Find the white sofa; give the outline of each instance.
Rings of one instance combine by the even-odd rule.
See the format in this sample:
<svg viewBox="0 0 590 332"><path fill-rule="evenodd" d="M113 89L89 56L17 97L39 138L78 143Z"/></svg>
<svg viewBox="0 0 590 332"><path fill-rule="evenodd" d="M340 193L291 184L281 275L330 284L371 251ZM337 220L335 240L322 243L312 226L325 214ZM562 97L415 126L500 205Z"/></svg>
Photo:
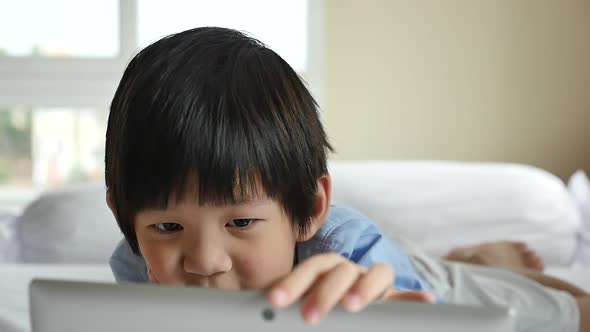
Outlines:
<svg viewBox="0 0 590 332"><path fill-rule="evenodd" d="M590 224L589 215L581 210L583 196L572 197L564 183L555 176L533 167L509 164L420 161L340 161L330 163L330 170L333 180L333 203L354 207L372 217L382 228L386 234L392 237L402 236L418 243L434 255L441 255L454 246L504 239L517 239L526 241L541 253L549 266L549 271L590 290L590 261L585 261L583 257L590 257L590 248L585 224ZM25 331L29 329L28 317L27 284L34 276L88 280L114 281L107 264L109 255L121 236L116 224L105 203L105 189L103 184L83 184L64 188L46 193L29 205L20 216L11 221L3 220L4 236L0 231L0 255L4 261L0 267L0 331ZM583 183L577 186L577 193L585 191Z"/></svg>

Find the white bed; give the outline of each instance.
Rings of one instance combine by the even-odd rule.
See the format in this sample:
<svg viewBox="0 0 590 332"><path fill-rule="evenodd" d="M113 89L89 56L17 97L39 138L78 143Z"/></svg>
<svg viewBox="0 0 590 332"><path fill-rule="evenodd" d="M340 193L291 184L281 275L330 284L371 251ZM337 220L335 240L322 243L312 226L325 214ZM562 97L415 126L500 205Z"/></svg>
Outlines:
<svg viewBox="0 0 590 332"><path fill-rule="evenodd" d="M590 202L590 186L585 189L584 183L575 185L577 196L572 196L560 179L540 170L520 165L440 162L335 162L331 164L331 173L334 179L333 196L334 203L352 206L368 214L380 224L386 234L401 234L421 244L433 254L440 254L454 246L503 239L526 240L543 255L548 264L548 273L565 279L590 291L590 243L586 226L588 213L583 208L586 190ZM98 184L71 187L45 194L33 203L15 220L0 220L0 268L0 332L29 332L28 303L28 284L33 277L79 280L114 281L106 262L112 249L121 237L113 219L104 203L104 187Z"/></svg>

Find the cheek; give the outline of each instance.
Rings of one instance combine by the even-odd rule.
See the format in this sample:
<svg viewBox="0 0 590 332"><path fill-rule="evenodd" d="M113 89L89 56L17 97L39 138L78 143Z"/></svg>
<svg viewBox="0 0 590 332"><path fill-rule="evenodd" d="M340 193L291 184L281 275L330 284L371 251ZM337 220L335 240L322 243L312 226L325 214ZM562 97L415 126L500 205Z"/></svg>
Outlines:
<svg viewBox="0 0 590 332"><path fill-rule="evenodd" d="M292 269L294 256L295 242L292 238L276 236L276 237L266 236L253 243L249 243L247 249L243 250L239 250L239 254L233 257L234 268L238 274L242 285L247 288L263 289L268 287L289 273Z"/></svg>
<svg viewBox="0 0 590 332"><path fill-rule="evenodd" d="M173 245L154 241L143 241L139 240L140 250L147 264L156 278L162 283L172 284L180 282L178 270L178 263L180 260L181 253L179 248Z"/></svg>

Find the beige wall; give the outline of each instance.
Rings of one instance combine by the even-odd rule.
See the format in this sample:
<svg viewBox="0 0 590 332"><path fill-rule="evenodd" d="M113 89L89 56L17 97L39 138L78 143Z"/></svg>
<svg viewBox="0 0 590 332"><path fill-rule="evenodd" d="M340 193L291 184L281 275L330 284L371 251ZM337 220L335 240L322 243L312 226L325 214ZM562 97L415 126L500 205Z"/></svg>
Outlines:
<svg viewBox="0 0 590 332"><path fill-rule="evenodd" d="M338 152L333 159L447 159L521 162L542 167L566 178L578 167L590 172L590 0L394 0L323 0L321 100L328 132Z"/></svg>

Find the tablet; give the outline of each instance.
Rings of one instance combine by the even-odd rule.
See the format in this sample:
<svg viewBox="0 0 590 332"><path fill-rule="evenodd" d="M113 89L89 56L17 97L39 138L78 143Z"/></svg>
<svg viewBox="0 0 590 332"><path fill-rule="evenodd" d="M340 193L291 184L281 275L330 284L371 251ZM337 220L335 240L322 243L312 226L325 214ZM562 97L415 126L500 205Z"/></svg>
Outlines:
<svg viewBox="0 0 590 332"><path fill-rule="evenodd" d="M272 309L263 293L255 291L240 291L127 283L116 284L35 279L30 283L30 304L32 332L45 332L85 331L89 332L122 331L161 332L165 331L186 332L190 331L233 332L240 331L275 332L306 331L317 330L333 332L353 331L358 332L384 331L424 332L428 331L483 332L502 332L513 331L513 311L507 308L465 306L446 304L429 304L406 302L391 302L372 304L359 313L349 313L337 306L318 326L309 326L302 320L298 303L286 309Z"/></svg>

